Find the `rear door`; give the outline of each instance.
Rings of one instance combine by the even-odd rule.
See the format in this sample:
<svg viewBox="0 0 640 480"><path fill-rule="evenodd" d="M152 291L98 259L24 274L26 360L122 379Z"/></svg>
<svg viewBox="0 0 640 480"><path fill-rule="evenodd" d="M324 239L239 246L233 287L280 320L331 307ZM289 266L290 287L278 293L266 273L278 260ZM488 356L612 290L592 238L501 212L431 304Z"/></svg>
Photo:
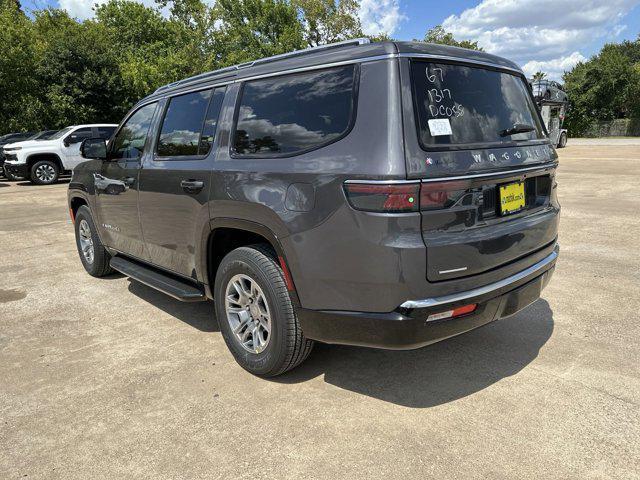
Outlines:
<svg viewBox="0 0 640 480"><path fill-rule="evenodd" d="M196 246L200 240L201 227L209 221L207 201L213 164L213 148L219 112L224 98L226 86L174 96L167 100L157 133L154 137L153 153L146 160L140 173L140 193L139 204L142 229L152 263L166 269L185 276L196 278L195 257Z"/></svg>
<svg viewBox="0 0 640 480"><path fill-rule="evenodd" d="M427 279L434 282L472 276L498 269L549 247L556 240L558 204L555 195L555 151L550 145L525 78L515 71L456 62L440 62L406 59L403 69L410 100L405 106L405 142L408 178L422 181L420 198L423 238L427 247Z"/></svg>

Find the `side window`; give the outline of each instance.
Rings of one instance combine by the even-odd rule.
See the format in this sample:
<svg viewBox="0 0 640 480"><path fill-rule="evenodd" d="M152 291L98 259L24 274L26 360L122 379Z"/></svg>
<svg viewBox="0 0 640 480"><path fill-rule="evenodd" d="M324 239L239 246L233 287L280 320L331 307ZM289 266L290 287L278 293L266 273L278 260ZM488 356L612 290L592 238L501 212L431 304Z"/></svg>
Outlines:
<svg viewBox="0 0 640 480"><path fill-rule="evenodd" d="M112 135L116 128L116 127L97 127L99 138L106 139L108 140Z"/></svg>
<svg viewBox="0 0 640 480"><path fill-rule="evenodd" d="M349 129L354 113L355 66L348 66L245 82L237 114L237 120L233 137L233 150L236 154L257 156L299 153L316 148L341 138Z"/></svg>
<svg viewBox="0 0 640 480"><path fill-rule="evenodd" d="M157 147L157 155L160 157L193 156L205 154L209 151L201 148L201 136L205 119L212 95L212 90L206 90L177 96L170 99L161 127Z"/></svg>
<svg viewBox="0 0 640 480"><path fill-rule="evenodd" d="M110 157L116 159L136 159L140 158L144 149L148 132L158 103L152 103L141 108L132 115L117 133L114 139Z"/></svg>
<svg viewBox="0 0 640 480"><path fill-rule="evenodd" d="M65 140L70 144L75 144L81 142L86 139L93 137L91 127L84 127L76 130L72 132L67 136Z"/></svg>

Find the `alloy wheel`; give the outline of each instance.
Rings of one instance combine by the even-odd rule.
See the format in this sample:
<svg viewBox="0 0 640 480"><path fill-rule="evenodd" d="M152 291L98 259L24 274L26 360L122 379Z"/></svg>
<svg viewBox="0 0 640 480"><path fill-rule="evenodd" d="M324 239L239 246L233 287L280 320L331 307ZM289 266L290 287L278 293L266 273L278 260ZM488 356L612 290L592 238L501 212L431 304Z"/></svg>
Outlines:
<svg viewBox="0 0 640 480"><path fill-rule="evenodd" d="M92 264L94 260L94 248L91 230L88 223L85 219L81 219L79 226L79 240L83 256L88 263Z"/></svg>
<svg viewBox="0 0 640 480"><path fill-rule="evenodd" d="M225 293L225 308L228 322L236 339L246 351L256 354L263 352L269 343L271 335L271 315L266 296L256 281L246 274L237 274L229 280Z"/></svg>
<svg viewBox="0 0 640 480"><path fill-rule="evenodd" d="M51 165L47 163L40 165L36 168L35 173L36 177L42 182L47 183L52 181L55 177L55 168Z"/></svg>

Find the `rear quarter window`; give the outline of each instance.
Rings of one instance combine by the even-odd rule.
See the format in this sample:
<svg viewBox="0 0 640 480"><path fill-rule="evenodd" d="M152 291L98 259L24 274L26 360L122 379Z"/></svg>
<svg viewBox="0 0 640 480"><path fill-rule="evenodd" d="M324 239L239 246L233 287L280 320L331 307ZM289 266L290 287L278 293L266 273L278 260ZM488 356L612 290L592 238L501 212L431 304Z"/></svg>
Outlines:
<svg viewBox="0 0 640 480"><path fill-rule="evenodd" d="M500 144L535 140L545 138L534 104L529 94L527 83L517 75L486 68L462 65L412 61L411 66L411 74L420 143L424 149L443 146L482 144ZM533 127L531 131L506 136L505 131L517 124Z"/></svg>
<svg viewBox="0 0 640 480"><path fill-rule="evenodd" d="M315 149L333 142L345 136L349 130L355 115L356 66L350 65L342 67L320 70L307 73L294 74L246 82L243 87L236 114L237 118L233 138L233 154L260 157L292 155Z"/></svg>

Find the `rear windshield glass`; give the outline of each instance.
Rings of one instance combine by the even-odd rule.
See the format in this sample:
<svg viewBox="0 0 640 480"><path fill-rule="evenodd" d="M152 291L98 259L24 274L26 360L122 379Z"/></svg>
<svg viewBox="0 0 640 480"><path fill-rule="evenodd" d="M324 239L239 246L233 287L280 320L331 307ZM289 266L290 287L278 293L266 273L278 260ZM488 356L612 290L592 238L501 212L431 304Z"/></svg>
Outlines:
<svg viewBox="0 0 640 480"><path fill-rule="evenodd" d="M423 147L488 143L494 144L543 139L544 134L535 110L535 106L528 93L528 86L522 78L512 74L476 67L415 61L411 65L413 86L420 140Z"/></svg>

